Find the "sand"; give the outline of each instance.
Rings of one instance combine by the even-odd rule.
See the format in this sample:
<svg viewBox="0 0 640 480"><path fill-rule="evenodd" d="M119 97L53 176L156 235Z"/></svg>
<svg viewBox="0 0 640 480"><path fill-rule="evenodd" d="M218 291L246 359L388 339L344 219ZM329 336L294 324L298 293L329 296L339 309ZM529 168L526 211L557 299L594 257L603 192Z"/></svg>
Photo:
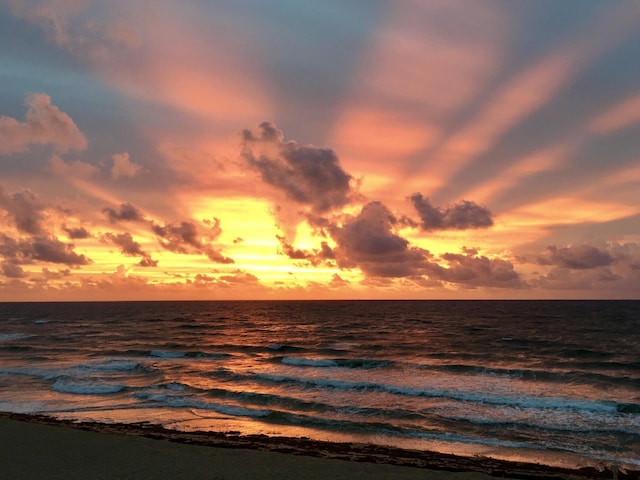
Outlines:
<svg viewBox="0 0 640 480"><path fill-rule="evenodd" d="M153 479L228 480L251 479L319 479L355 479L488 480L492 478L558 479L613 478L611 472L555 469L534 465L411 451L355 444L334 444L297 439L275 439L267 437L204 433L184 434L148 424L126 425L110 425L59 421L46 417L0 413L0 479L14 480L49 479L126 479L149 480ZM619 479L634 478L638 476L620 475Z"/></svg>

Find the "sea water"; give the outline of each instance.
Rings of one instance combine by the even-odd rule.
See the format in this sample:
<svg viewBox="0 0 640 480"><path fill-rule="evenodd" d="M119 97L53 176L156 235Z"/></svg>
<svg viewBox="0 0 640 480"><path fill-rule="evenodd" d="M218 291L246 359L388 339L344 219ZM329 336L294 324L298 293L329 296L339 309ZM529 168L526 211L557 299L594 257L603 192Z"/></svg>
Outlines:
<svg viewBox="0 0 640 480"><path fill-rule="evenodd" d="M636 469L640 466L640 301L301 301L217 302L0 303L0 411L44 414L60 418L107 422L149 422L184 431L205 430L369 443L468 455L479 455L573 467L618 464Z"/></svg>

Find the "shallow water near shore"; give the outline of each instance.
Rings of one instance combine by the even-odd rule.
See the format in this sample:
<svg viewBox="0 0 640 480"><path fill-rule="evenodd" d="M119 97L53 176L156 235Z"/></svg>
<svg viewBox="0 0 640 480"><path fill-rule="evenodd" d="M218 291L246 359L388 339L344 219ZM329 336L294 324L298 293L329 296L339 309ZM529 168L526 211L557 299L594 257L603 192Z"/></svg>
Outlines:
<svg viewBox="0 0 640 480"><path fill-rule="evenodd" d="M182 431L209 430L379 444L467 455L478 455L572 467L617 464L638 470L640 461L640 301L602 301L337 301L333 302L157 302L0 304L0 411L47 414L55 417L104 422L151 422Z"/></svg>

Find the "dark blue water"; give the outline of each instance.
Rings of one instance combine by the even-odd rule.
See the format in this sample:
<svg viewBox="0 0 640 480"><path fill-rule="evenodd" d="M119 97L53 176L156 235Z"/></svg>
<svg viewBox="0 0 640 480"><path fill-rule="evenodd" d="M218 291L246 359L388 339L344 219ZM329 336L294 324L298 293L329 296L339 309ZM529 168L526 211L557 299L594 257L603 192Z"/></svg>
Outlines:
<svg viewBox="0 0 640 480"><path fill-rule="evenodd" d="M182 430L210 430L308 437L332 441L358 441L471 455L476 454L565 465L592 465L614 463L640 467L640 301L337 301L333 302L160 302L0 304L0 410L106 422L149 421Z"/></svg>

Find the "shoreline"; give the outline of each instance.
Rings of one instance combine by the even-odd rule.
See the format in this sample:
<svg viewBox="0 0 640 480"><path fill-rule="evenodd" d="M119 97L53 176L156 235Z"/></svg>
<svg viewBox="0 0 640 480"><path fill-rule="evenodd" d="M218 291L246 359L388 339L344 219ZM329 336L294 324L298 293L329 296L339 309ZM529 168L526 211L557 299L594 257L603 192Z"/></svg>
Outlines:
<svg viewBox="0 0 640 480"><path fill-rule="evenodd" d="M501 460L485 457L469 457L426 451L409 450L393 447L354 443L337 443L290 437L270 437L266 435L243 435L233 432L181 432L150 423L115 424L87 422L58 419L47 416L0 412L0 424L15 421L30 424L66 429L70 435L80 431L115 436L124 442L126 437L153 439L157 446L162 444L203 447L222 451L239 450L258 452L265 454L284 454L290 459L295 456L300 462L330 460L347 461L355 468L366 465L395 467L421 471L430 471L441 476L447 473L464 473L478 475L478 478L507 478L528 480L559 479L575 480L584 479L611 479L616 478L610 468L597 469L590 467L575 469L512 461ZM621 480L631 480L640 479L640 471L618 471L617 478ZM11 439L0 438L5 449L10 447ZM0 428L1 437L7 428ZM278 478L265 476L256 478ZM217 478L237 478L233 477L212 477ZM32 454L40 456L40 451Z"/></svg>

